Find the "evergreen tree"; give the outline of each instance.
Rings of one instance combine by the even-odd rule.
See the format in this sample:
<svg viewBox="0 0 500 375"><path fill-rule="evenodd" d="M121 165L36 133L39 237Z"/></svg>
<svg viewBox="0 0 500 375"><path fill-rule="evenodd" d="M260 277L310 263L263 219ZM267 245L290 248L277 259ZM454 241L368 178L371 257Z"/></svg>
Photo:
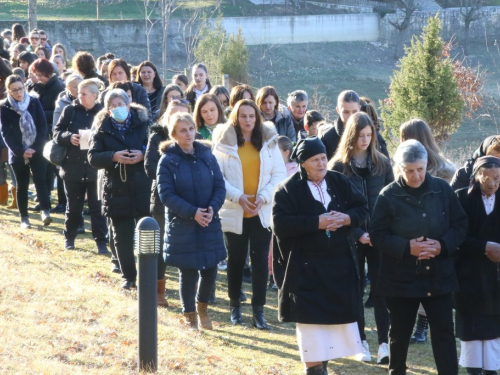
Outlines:
<svg viewBox="0 0 500 375"><path fill-rule="evenodd" d="M211 27L208 23L201 29L198 43L194 50L194 55L197 61L204 63L208 67L212 82L221 83L223 74L228 74L233 84L239 82L247 82L248 76L247 66L249 59L249 52L240 28L237 35L228 35L222 26L221 17L215 23L215 27Z"/></svg>
<svg viewBox="0 0 500 375"><path fill-rule="evenodd" d="M399 142L399 128L401 124L412 118L420 118L426 121L431 128L437 141L441 142L447 139L459 126L464 114L464 102L458 90L453 61L442 53L445 42L440 38L441 22L437 15L428 19L428 23L424 29L421 39L414 36L410 47L405 47L405 55L399 62L391 80L389 97L381 105L381 117L384 122L385 131L393 142Z"/></svg>

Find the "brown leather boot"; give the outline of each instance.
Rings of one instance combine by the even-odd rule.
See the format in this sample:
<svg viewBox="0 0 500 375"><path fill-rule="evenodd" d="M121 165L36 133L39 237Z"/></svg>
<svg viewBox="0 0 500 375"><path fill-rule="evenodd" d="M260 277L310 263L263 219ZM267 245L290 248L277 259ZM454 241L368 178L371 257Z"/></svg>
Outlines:
<svg viewBox="0 0 500 375"><path fill-rule="evenodd" d="M164 278L160 280L158 280L157 289L157 293L158 297L157 298L158 306L166 307L170 306L168 305L168 301L165 298L165 287L166 279Z"/></svg>
<svg viewBox="0 0 500 375"><path fill-rule="evenodd" d="M196 312L187 312L189 313L184 313L185 321L185 326L190 329L197 330L198 330L198 320L197 318L198 316Z"/></svg>
<svg viewBox="0 0 500 375"><path fill-rule="evenodd" d="M7 205L8 201L8 184L6 183L2 185L0 185L0 205Z"/></svg>
<svg viewBox="0 0 500 375"><path fill-rule="evenodd" d="M17 194L16 196L17 189L16 187L12 187L11 189L12 201L10 205L6 207L9 209L16 209L18 208L17 203Z"/></svg>
<svg viewBox="0 0 500 375"><path fill-rule="evenodd" d="M212 323L208 315L208 303L197 302L197 311L199 320L199 324L200 328L210 330L214 329L213 328Z"/></svg>

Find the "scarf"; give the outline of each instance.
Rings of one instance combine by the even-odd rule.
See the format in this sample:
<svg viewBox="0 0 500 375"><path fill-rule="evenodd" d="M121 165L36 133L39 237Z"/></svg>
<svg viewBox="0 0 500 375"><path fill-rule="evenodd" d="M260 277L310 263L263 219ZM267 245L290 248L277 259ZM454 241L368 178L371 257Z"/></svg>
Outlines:
<svg viewBox="0 0 500 375"><path fill-rule="evenodd" d="M477 158L474 164L472 174L471 174L469 187L468 194L472 193L474 189L474 187L479 187L479 183L475 181L475 176L476 174L483 165L491 163L498 165L500 168L500 158L499 158L492 156L484 156Z"/></svg>
<svg viewBox="0 0 500 375"><path fill-rule="evenodd" d="M32 117L28 110L27 111L31 98L26 92L23 99L21 102L16 101L9 93L8 96L8 101L15 112L20 115L19 123L22 136L22 140L23 146L25 150L29 148L35 141L37 133L35 125Z"/></svg>
<svg viewBox="0 0 500 375"><path fill-rule="evenodd" d="M114 118L110 116L113 127L115 127L123 139L125 140L125 135L131 124L132 116L131 112L130 111L124 123L118 123Z"/></svg>

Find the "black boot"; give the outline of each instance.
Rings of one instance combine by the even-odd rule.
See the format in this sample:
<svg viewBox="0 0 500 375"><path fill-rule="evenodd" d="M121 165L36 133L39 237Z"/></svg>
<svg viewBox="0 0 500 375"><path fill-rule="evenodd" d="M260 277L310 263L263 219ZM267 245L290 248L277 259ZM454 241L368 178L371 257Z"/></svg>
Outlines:
<svg viewBox="0 0 500 375"><path fill-rule="evenodd" d="M309 375L323 375L325 374L324 369L324 365L322 364L320 364L306 369L306 374Z"/></svg>
<svg viewBox="0 0 500 375"><path fill-rule="evenodd" d="M230 318L231 322L233 325L242 324L243 320L241 312L241 306L239 300L233 301L235 300L230 300Z"/></svg>
<svg viewBox="0 0 500 375"><path fill-rule="evenodd" d="M252 322L253 326L261 330L269 330L269 328L264 318L263 311L263 306L252 306L253 310L253 315Z"/></svg>
<svg viewBox="0 0 500 375"><path fill-rule="evenodd" d="M467 372L468 375L482 375L482 369L480 368L466 368Z"/></svg>
<svg viewBox="0 0 500 375"><path fill-rule="evenodd" d="M323 366L323 375L328 375L328 361L324 361L322 362Z"/></svg>
<svg viewBox="0 0 500 375"><path fill-rule="evenodd" d="M411 343L423 343L427 341L428 323L427 317L423 315L418 314L417 318L416 327L413 335L410 340Z"/></svg>

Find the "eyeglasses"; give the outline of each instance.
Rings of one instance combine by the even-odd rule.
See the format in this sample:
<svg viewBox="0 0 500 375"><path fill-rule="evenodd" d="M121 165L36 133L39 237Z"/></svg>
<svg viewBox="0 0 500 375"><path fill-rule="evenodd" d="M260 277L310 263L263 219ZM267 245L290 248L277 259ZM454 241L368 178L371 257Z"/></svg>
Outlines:
<svg viewBox="0 0 500 375"><path fill-rule="evenodd" d="M22 87L18 89L9 90L11 89L8 90L8 91L13 94L24 91L25 89L26 88Z"/></svg>
<svg viewBox="0 0 500 375"><path fill-rule="evenodd" d="M41 41L47 41L47 38L41 38Z"/></svg>

